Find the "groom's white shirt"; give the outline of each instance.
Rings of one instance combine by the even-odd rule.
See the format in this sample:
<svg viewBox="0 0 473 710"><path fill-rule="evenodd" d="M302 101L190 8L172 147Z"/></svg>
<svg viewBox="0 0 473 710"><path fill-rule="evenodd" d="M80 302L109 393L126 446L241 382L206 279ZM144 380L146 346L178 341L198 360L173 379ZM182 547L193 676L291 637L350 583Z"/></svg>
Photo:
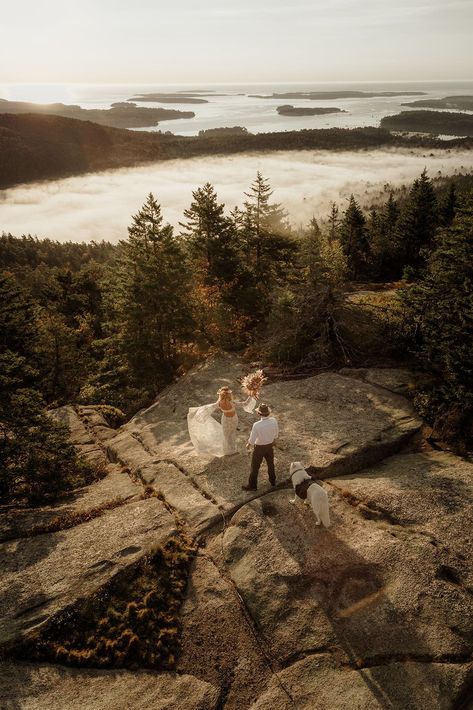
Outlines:
<svg viewBox="0 0 473 710"><path fill-rule="evenodd" d="M252 445L266 445L272 443L277 438L279 431L277 420L273 417L263 417L261 420L254 423L251 432L248 443Z"/></svg>

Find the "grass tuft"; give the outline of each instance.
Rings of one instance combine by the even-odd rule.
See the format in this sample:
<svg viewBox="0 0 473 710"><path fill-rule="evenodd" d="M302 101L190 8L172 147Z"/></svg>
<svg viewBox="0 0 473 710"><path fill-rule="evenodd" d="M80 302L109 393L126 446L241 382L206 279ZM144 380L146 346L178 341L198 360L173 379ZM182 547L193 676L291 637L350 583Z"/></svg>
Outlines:
<svg viewBox="0 0 473 710"><path fill-rule="evenodd" d="M184 597L191 563L196 553L195 543L181 531L157 549L132 570L128 570L118 579L113 580L110 585L85 602L82 608L63 618L56 619L38 640L29 642L15 654L24 658L80 666L96 667L174 669L180 650L180 634L179 611Z"/></svg>

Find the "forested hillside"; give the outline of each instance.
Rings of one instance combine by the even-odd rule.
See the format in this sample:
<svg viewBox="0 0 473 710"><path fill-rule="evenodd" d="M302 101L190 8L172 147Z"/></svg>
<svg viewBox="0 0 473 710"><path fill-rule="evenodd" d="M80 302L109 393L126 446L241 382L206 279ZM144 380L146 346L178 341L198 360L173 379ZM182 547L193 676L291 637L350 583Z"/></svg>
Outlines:
<svg viewBox="0 0 473 710"><path fill-rule="evenodd" d="M0 240L2 356L4 362L2 395L3 449L11 448L11 432L41 411L41 407L76 403L108 405L130 414L152 401L157 392L213 348L246 352L287 373L314 372L348 364L409 362L427 371L430 384L416 394L419 407L430 422L461 450L471 443L472 409L472 361L471 332L465 332L473 316L472 262L473 202L467 178L458 184L447 180L435 188L425 171L405 192L390 193L385 202L365 212L352 196L344 212L334 203L330 214L314 218L302 232L292 230L282 206L272 202L270 184L259 174L249 189L243 208L227 214L211 183L197 189L177 231L163 221L160 207L151 193L131 221L127 238L116 245L106 243L72 244L4 234ZM349 294L367 282L387 285L386 296L364 306L354 303ZM10 451L18 479L27 479L21 452ZM22 488L2 471L3 492L15 496ZM18 446L32 447L26 437ZM121 413L109 409L110 416L119 417Z"/></svg>
<svg viewBox="0 0 473 710"><path fill-rule="evenodd" d="M341 150L374 148L384 146L445 148L445 142L430 138L406 138L393 135L386 130L377 128L340 129L336 128L252 134L244 131L207 131L196 137L186 137L167 134L116 129L90 122L50 115L26 114L0 114L0 189L37 180L52 179L89 172L136 165L143 162L218 154L228 154L251 151L317 149ZM458 139L450 142L449 147L472 147L472 139Z"/></svg>
<svg viewBox="0 0 473 710"><path fill-rule="evenodd" d="M426 133L437 135L442 134L446 135L473 136L473 115L465 113L428 110L409 110L381 119L381 126L386 129L396 131L408 131Z"/></svg>

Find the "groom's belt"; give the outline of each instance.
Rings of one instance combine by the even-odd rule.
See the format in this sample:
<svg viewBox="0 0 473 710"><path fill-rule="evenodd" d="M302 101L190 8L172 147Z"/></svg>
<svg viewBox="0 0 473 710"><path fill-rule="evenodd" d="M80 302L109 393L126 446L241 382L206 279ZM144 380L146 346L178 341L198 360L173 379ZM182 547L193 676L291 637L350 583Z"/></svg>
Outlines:
<svg viewBox="0 0 473 710"><path fill-rule="evenodd" d="M295 486L295 492L297 496L303 500L307 500L307 496L308 488L315 482L311 479L305 479L300 483Z"/></svg>
<svg viewBox="0 0 473 710"><path fill-rule="evenodd" d="M266 444L256 444L253 446L258 447L267 447L272 446L274 445L274 441L271 442Z"/></svg>

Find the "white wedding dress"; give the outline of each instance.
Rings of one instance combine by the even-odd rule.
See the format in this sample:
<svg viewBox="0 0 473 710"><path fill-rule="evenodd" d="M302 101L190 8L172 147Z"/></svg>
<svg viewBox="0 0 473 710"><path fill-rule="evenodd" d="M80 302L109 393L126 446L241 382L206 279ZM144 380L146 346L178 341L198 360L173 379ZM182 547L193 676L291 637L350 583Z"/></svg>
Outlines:
<svg viewBox="0 0 473 710"><path fill-rule="evenodd" d="M222 413L220 424L212 415L218 407L218 401L211 404L190 408L187 417L190 439L197 453L216 457L220 457L237 452L236 437L238 422L238 417L237 413L230 417ZM243 403L243 409L247 412L252 413L257 402L255 398L250 397Z"/></svg>

